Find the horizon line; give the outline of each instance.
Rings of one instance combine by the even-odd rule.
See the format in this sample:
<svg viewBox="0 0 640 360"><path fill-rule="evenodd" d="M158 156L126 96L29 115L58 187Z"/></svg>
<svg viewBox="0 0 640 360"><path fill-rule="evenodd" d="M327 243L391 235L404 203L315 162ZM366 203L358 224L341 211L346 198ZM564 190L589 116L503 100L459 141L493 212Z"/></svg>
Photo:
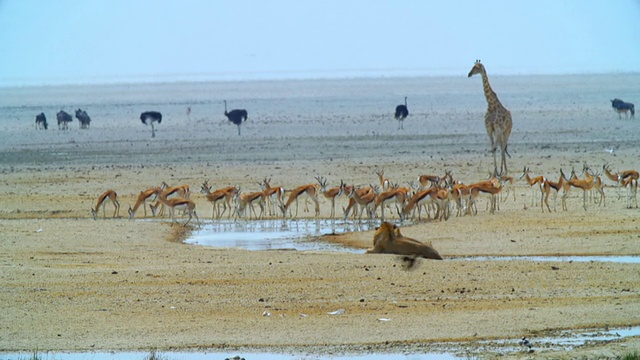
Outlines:
<svg viewBox="0 0 640 360"><path fill-rule="evenodd" d="M135 75L122 75L70 78L20 79L7 79L0 78L0 88L48 87L65 86L110 85L157 84L214 82L257 82L280 81L309 81L399 78L427 78L468 76L466 72L462 73L453 69L442 69L437 73L406 69L391 70L387 69L382 72L375 69L368 69L364 70L329 70L307 71L275 71L253 72L204 73L194 74L157 74ZM541 71L537 72L513 71L498 71L491 72L493 77L512 76L561 76L584 75L606 75L639 74L640 70L577 71L572 72L558 71Z"/></svg>

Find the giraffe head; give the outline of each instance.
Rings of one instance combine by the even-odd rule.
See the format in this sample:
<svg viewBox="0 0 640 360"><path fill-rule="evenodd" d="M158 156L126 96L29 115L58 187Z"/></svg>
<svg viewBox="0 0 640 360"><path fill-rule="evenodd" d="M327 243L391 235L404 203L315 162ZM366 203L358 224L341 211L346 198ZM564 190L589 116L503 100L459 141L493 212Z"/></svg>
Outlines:
<svg viewBox="0 0 640 360"><path fill-rule="evenodd" d="M473 67L470 71L468 75L468 77L470 77L477 74L482 74L480 73L484 72L484 67L481 62L480 60L476 60L476 61Z"/></svg>

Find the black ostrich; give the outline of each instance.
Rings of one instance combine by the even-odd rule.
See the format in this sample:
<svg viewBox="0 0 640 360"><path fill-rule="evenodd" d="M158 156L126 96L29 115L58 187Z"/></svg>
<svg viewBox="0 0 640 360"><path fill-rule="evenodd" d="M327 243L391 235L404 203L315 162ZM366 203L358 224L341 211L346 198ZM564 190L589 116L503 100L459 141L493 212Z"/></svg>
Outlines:
<svg viewBox="0 0 640 360"><path fill-rule="evenodd" d="M66 130L68 130L68 123L73 121L73 119L71 115L66 112L61 110L56 115L59 129Z"/></svg>
<svg viewBox="0 0 640 360"><path fill-rule="evenodd" d="M42 129L46 130L48 129L48 125L47 120L45 114L41 112L41 113L36 116L35 121L36 125L36 129Z"/></svg>
<svg viewBox="0 0 640 360"><path fill-rule="evenodd" d="M79 120L80 124L80 129L88 129L90 125L91 119L85 110L77 109L75 112L75 117Z"/></svg>
<svg viewBox="0 0 640 360"><path fill-rule="evenodd" d="M160 124L162 120L162 115L160 112L154 111L149 111L141 113L140 118L143 124L147 125L151 125L152 129L152 138L155 138L154 122L156 122Z"/></svg>
<svg viewBox="0 0 640 360"><path fill-rule="evenodd" d="M237 125L238 129L238 135L242 134L241 133L240 127L243 121L246 121L248 117L248 114L246 110L242 109L236 109L232 110L229 112L227 112L227 104L226 100L222 100L224 101L225 109L224 115L228 118L228 120Z"/></svg>
<svg viewBox="0 0 640 360"><path fill-rule="evenodd" d="M405 119L409 114L408 108L407 105L407 98L405 95L404 100L404 105L401 104L396 107L395 115L395 119L399 121L400 127L400 129L403 129L403 122Z"/></svg>

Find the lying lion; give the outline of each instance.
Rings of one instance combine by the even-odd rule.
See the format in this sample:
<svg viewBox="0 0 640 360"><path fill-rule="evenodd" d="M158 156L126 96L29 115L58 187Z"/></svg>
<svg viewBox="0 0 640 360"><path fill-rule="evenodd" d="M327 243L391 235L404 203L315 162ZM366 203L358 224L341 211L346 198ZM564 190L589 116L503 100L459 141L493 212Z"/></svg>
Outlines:
<svg viewBox="0 0 640 360"><path fill-rule="evenodd" d="M376 253L408 255L402 259L410 264L407 266L412 267L416 257L422 257L428 259L442 260L440 254L432 247L431 243L423 243L417 240L403 236L397 226L388 222L383 222L374 235L373 248L366 251L367 254Z"/></svg>

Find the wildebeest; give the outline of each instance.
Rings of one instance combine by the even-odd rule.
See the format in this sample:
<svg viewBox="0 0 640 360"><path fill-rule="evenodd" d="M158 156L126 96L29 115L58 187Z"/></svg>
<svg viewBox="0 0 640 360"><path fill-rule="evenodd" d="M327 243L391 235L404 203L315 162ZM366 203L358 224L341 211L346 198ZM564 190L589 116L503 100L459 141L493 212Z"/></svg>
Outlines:
<svg viewBox="0 0 640 360"><path fill-rule="evenodd" d="M62 110L58 112L56 116L57 116L58 125L59 129L63 130L67 130L68 128L68 123L73 121L72 120L72 116L66 112Z"/></svg>
<svg viewBox="0 0 640 360"><path fill-rule="evenodd" d="M86 112L86 111L79 109L78 108L75 112L75 117L79 120L80 124L80 129L88 129L90 125L91 119Z"/></svg>
<svg viewBox="0 0 640 360"><path fill-rule="evenodd" d="M140 118L143 124L148 125L150 124L152 128L152 138L156 137L155 136L155 132L154 128L153 123L156 122L160 124L162 120L162 116L161 112L153 111L142 112Z"/></svg>
<svg viewBox="0 0 640 360"><path fill-rule="evenodd" d="M616 98L612 100L611 99L612 106L617 113L619 114L619 118L621 118L621 113L625 113L626 117L629 118L629 111L631 115L631 118L634 118L635 112L634 108L634 104L625 102L620 99Z"/></svg>
<svg viewBox="0 0 640 360"><path fill-rule="evenodd" d="M48 125L47 120L45 114L41 112L41 113L37 115L35 119L36 129L42 129L46 130L48 129Z"/></svg>

